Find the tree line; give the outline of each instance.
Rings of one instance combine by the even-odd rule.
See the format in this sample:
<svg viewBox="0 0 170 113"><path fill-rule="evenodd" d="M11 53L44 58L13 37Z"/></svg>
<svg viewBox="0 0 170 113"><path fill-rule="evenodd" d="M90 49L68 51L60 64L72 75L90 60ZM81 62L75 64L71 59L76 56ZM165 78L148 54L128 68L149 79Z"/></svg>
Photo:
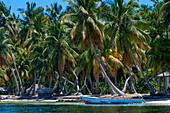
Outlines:
<svg viewBox="0 0 170 113"><path fill-rule="evenodd" d="M162 72L169 71L170 69L170 59L169 34L170 0L165 0L161 1L155 0L150 0L153 2L153 6L143 5L139 5L138 1L134 0L130 0L126 3L122 0L62 0L70 4L64 9L57 3L51 4L51 6L41 7L37 7L35 3L26 3L27 9L19 8L18 9L22 16L17 15L10 13L11 7L6 7L4 3L0 1L0 85L6 87L10 94L21 95L30 95L30 90L26 92L26 88L35 89L35 83L39 87L43 86L54 89L52 91L58 95L85 94L99 94L125 95L125 93L149 93L153 96L157 90L157 82L156 75Z"/></svg>

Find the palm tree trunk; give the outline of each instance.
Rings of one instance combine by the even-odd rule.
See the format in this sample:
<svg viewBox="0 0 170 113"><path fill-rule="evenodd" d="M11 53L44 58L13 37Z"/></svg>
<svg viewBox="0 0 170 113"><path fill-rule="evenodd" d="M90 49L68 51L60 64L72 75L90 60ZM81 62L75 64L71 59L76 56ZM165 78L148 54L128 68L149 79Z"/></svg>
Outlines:
<svg viewBox="0 0 170 113"><path fill-rule="evenodd" d="M38 82L38 88L40 88L41 77L40 75Z"/></svg>
<svg viewBox="0 0 170 113"><path fill-rule="evenodd" d="M144 73L141 67L135 57L131 49L131 47L129 47L129 49L133 58L135 61L141 72L145 80L145 82L146 82L148 86L150 91L150 95L154 95L155 93L152 87L148 81L148 80L144 74Z"/></svg>
<svg viewBox="0 0 170 113"><path fill-rule="evenodd" d="M78 79L78 77L75 72L75 70L74 72L71 68L71 70L76 79L76 85L78 94L80 91Z"/></svg>
<svg viewBox="0 0 170 113"><path fill-rule="evenodd" d="M19 87L17 79L13 70L9 64L8 61L5 60L6 63L9 67L11 71L15 81L16 87L16 91L15 95L17 95L18 97L19 93Z"/></svg>
<svg viewBox="0 0 170 113"><path fill-rule="evenodd" d="M68 93L66 87L66 83L67 81L65 79L63 86L64 84L63 88L64 86L65 95L69 94Z"/></svg>
<svg viewBox="0 0 170 113"><path fill-rule="evenodd" d="M88 78L90 85L92 94L94 94L94 88L92 82L90 75Z"/></svg>
<svg viewBox="0 0 170 113"><path fill-rule="evenodd" d="M104 89L103 89L99 95L102 95L107 88L107 87L106 85Z"/></svg>
<svg viewBox="0 0 170 113"><path fill-rule="evenodd" d="M86 83L87 77L85 75L84 82L84 83L80 90L81 91L85 86L86 88L89 93L89 95L93 95L92 94L88 87Z"/></svg>
<svg viewBox="0 0 170 113"><path fill-rule="evenodd" d="M102 71L105 77L105 79L106 79L109 86L112 91L119 95L125 95L125 93L119 90L111 81L107 75L103 67L99 61L98 57L97 56L96 51L93 45L92 44L92 48L98 63L100 68L101 68Z"/></svg>
<svg viewBox="0 0 170 113"><path fill-rule="evenodd" d="M32 95L35 95L35 88L36 84L34 84L33 88ZM34 81L36 78L36 71L34 74Z"/></svg>
<svg viewBox="0 0 170 113"><path fill-rule="evenodd" d="M80 90L81 91L86 85L86 81L87 77L85 76L84 80L83 85Z"/></svg>
<svg viewBox="0 0 170 113"><path fill-rule="evenodd" d="M59 88L61 89L61 93L60 94L62 93L62 95L66 95L66 91L67 92L64 85L62 88L62 86L59 81L59 77L60 79L58 72L56 70L55 72L57 75L55 84L53 88L53 91L56 89L58 84L59 84ZM64 80L63 78L62 81ZM65 86L65 83L63 83L64 84Z"/></svg>
<svg viewBox="0 0 170 113"><path fill-rule="evenodd" d="M53 91L56 89L59 82L58 78L59 80L59 76L58 72L55 71L55 72L57 75L55 84L53 88Z"/></svg>
<svg viewBox="0 0 170 113"><path fill-rule="evenodd" d="M27 94L24 94L29 96L30 93L33 87L34 87L39 76L39 72L38 75L37 75L35 80L34 78L34 81L31 87L28 92L25 93Z"/></svg>
<svg viewBox="0 0 170 113"><path fill-rule="evenodd" d="M103 63L102 57L99 50L97 46L95 46L97 49L97 51L99 55L101 62L102 65L104 70L105 70L104 61Z"/></svg>
<svg viewBox="0 0 170 113"><path fill-rule="evenodd" d="M103 68L105 70L104 63L101 55L99 50L97 46L94 45L97 50L98 53L101 61L101 65ZM117 94L113 88L114 87L110 87L111 93L111 95ZM105 83L107 86L106 82L107 84L107 79L105 79ZM98 57L97 56L97 58L98 58ZM105 72L105 73L106 73L107 72Z"/></svg>
<svg viewBox="0 0 170 113"><path fill-rule="evenodd" d="M19 73L15 62L14 55L12 53L12 57L15 69L16 70L19 81L20 85L21 93L22 96L24 93L24 92L21 79Z"/></svg>
<svg viewBox="0 0 170 113"><path fill-rule="evenodd" d="M75 83L68 94L69 95L71 95L73 91L73 89L74 89L76 85L75 86L76 82L75 81Z"/></svg>
<svg viewBox="0 0 170 113"><path fill-rule="evenodd" d="M129 80L132 76L132 68L130 64L130 76L126 79L124 87L122 91L125 92L126 92L126 88Z"/></svg>
<svg viewBox="0 0 170 113"><path fill-rule="evenodd" d="M96 86L97 94L101 93L100 92L99 85L99 73L97 76L96 82Z"/></svg>
<svg viewBox="0 0 170 113"><path fill-rule="evenodd" d="M131 90L134 91L135 94L137 94L137 92L135 88L133 83L132 78L130 79L131 85Z"/></svg>
<svg viewBox="0 0 170 113"><path fill-rule="evenodd" d="M60 76L62 80L63 86L62 87L63 95L66 95L67 92L66 91L65 83L64 78L63 80L61 76Z"/></svg>

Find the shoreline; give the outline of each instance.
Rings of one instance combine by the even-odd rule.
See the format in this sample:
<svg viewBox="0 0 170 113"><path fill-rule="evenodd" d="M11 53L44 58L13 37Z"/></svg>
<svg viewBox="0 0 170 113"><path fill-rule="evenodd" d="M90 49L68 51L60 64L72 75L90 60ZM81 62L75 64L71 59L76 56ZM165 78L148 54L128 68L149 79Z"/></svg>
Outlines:
<svg viewBox="0 0 170 113"><path fill-rule="evenodd" d="M7 102L18 103L22 102L29 103L83 103L83 102L80 96L53 96L49 98L45 97L47 98L40 98L36 96L35 97L25 96L7 96L7 95L5 96L1 95L0 98L1 96L0 101L0 103L9 103ZM144 105L168 105L169 107L170 103L170 96L166 97L164 97L162 98L157 96L153 98L153 97L146 95L148 96L142 96L145 98L143 98L145 102L141 104ZM112 96L106 95L103 96L112 98ZM131 96L127 96L130 97L134 97L133 95Z"/></svg>

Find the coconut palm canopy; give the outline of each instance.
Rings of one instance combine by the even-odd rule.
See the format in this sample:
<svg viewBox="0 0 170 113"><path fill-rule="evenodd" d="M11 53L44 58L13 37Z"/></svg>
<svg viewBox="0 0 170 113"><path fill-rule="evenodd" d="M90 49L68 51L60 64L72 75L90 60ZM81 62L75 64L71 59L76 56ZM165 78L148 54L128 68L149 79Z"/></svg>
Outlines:
<svg viewBox="0 0 170 113"><path fill-rule="evenodd" d="M69 4L65 9L58 2L45 7L37 6L36 3L26 3L27 8L18 8L20 16L10 13L11 8L6 6L3 2L0 2L0 86L8 88L10 94L21 95L30 95L35 94L35 85L40 88L40 83L46 87L53 89L53 93L64 95L79 94L102 94L123 95L126 93L147 93L154 94L158 88L155 77L159 73L167 71L170 69L169 64L170 56L166 53L170 53L169 42L169 0L157 1L153 0L154 6L140 5L137 0L129 0L125 4L125 0L64 0L62 1ZM30 87L30 90L25 90Z"/></svg>

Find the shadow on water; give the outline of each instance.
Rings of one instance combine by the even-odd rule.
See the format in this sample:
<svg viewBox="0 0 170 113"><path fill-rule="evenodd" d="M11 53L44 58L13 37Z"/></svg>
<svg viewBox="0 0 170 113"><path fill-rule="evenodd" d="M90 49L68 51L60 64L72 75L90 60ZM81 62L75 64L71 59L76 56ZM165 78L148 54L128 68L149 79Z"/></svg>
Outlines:
<svg viewBox="0 0 170 113"><path fill-rule="evenodd" d="M162 105L150 105L136 104L118 105L86 105L83 103L17 103L11 103L7 102L1 103L0 101L0 113L49 113L54 112L67 113L65 112L74 113L114 113L136 113L170 113L170 106Z"/></svg>

